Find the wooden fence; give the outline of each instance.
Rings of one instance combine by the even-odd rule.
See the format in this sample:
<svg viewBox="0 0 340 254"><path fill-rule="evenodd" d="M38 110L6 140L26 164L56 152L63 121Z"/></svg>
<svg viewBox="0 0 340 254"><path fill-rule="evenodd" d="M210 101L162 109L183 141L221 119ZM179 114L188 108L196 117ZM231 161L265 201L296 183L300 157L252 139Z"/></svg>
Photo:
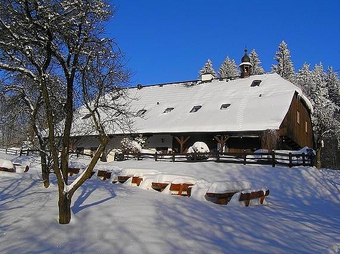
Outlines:
<svg viewBox="0 0 340 254"><path fill-rule="evenodd" d="M156 161L164 161L181 162L185 161L189 162L193 162L212 161L224 163L240 163L245 165L248 164L262 164L271 165L274 167L277 165L283 165L291 167L296 166L312 166L316 163L314 163L315 156L311 154L299 153L291 153L293 152L286 153L278 152L274 151L266 153L250 153L245 151L241 153L187 153L183 154L177 153L168 154L150 153L138 153L120 154L116 154L115 159L119 161L131 159L135 159L139 160L144 159L153 159Z"/></svg>
<svg viewBox="0 0 340 254"><path fill-rule="evenodd" d="M115 156L115 160L119 161L131 159L135 159L139 160L144 159L152 159L156 161L189 162L216 161L214 162L228 163L255 164L265 164L274 166L279 165L283 165L291 167L296 166L315 166L315 157L313 154L297 153L287 152L289 153L278 152L274 151L266 153L251 153L244 151L241 153L221 153L217 152L203 153L173 153L169 154L151 153L139 153L117 154ZM21 156L22 155L38 154L39 150L19 149L0 149L0 152L3 152L7 154L17 155ZM72 153L72 154L90 156L89 154Z"/></svg>

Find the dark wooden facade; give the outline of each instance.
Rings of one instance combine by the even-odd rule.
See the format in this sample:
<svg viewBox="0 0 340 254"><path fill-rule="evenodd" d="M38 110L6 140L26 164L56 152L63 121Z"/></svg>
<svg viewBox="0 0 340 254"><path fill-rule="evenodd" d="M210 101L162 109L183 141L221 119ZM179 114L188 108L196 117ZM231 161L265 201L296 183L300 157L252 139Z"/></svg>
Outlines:
<svg viewBox="0 0 340 254"><path fill-rule="evenodd" d="M315 147L314 146L314 142L311 119L311 113L306 104L305 101L300 98L296 92L290 106L289 110L286 115L280 127L279 133L281 137L283 145L286 143L287 148L299 148L307 146L311 148Z"/></svg>

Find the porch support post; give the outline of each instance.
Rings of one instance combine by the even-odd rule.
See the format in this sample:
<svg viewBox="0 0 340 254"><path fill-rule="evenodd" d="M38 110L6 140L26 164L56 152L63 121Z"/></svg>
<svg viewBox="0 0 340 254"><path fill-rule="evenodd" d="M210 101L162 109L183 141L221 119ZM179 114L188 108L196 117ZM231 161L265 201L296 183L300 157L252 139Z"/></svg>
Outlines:
<svg viewBox="0 0 340 254"><path fill-rule="evenodd" d="M184 136L178 137L176 136L174 137L176 140L180 145L180 153L183 153L183 149L184 151L183 147L186 142L190 139L190 136L187 136L185 139Z"/></svg>
<svg viewBox="0 0 340 254"><path fill-rule="evenodd" d="M218 135L214 136L214 138L220 145L220 152L223 152L223 150L222 150L226 142L230 137L226 135L216 136Z"/></svg>

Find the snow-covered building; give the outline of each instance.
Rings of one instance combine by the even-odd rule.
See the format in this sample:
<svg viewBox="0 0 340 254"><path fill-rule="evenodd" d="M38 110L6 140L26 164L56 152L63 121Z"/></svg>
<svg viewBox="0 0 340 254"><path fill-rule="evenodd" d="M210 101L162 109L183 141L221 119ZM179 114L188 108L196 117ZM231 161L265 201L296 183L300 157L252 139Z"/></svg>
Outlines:
<svg viewBox="0 0 340 254"><path fill-rule="evenodd" d="M127 135L136 136L142 135L146 140L145 144L147 148L165 151L185 152L194 142L199 141L205 142L211 151L215 150L236 152L246 150L250 152L264 147L264 133L269 130L275 130L279 137L276 148L287 149L298 149L305 146L313 147L313 135L310 115L312 110L311 104L298 87L275 73L259 75L250 75L251 67L249 57L245 54L240 65L241 77L233 79L217 79L210 76L203 75L200 80L144 86L139 86L135 88L129 88L127 92L130 98L138 98L130 101L130 108L138 114L133 120L132 130L127 132L116 128L107 129L112 139L109 146L119 148L120 140ZM85 122L89 120L81 114L75 120L73 131L74 141L74 148L88 148L97 146L95 134L89 135L88 129L85 136L84 126L91 126Z"/></svg>

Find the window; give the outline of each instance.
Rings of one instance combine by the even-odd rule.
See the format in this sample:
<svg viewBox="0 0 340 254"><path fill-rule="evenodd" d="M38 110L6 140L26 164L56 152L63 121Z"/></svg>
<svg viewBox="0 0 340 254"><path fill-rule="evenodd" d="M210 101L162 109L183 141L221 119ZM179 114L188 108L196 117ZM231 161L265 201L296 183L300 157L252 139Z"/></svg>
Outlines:
<svg viewBox="0 0 340 254"><path fill-rule="evenodd" d="M146 111L145 109L141 109L143 110L139 110L136 115L136 116L140 117L144 115Z"/></svg>
<svg viewBox="0 0 340 254"><path fill-rule="evenodd" d="M200 105L196 105L198 106L194 106L191 110L190 113L193 113L198 111L202 106Z"/></svg>
<svg viewBox="0 0 340 254"><path fill-rule="evenodd" d="M306 120L305 123L305 133L308 133L308 124Z"/></svg>
<svg viewBox="0 0 340 254"><path fill-rule="evenodd" d="M251 87L259 86L262 81L260 80L253 80L252 85L251 83Z"/></svg>
<svg viewBox="0 0 340 254"><path fill-rule="evenodd" d="M229 104L225 103L227 104L222 104L220 108L221 110L226 109L232 104Z"/></svg>
<svg viewBox="0 0 340 254"><path fill-rule="evenodd" d="M166 108L163 113L167 113L171 112L174 108L172 107L168 107L170 108Z"/></svg>
<svg viewBox="0 0 340 254"><path fill-rule="evenodd" d="M301 112L297 111L296 117L297 121L297 124L300 124L300 113Z"/></svg>

